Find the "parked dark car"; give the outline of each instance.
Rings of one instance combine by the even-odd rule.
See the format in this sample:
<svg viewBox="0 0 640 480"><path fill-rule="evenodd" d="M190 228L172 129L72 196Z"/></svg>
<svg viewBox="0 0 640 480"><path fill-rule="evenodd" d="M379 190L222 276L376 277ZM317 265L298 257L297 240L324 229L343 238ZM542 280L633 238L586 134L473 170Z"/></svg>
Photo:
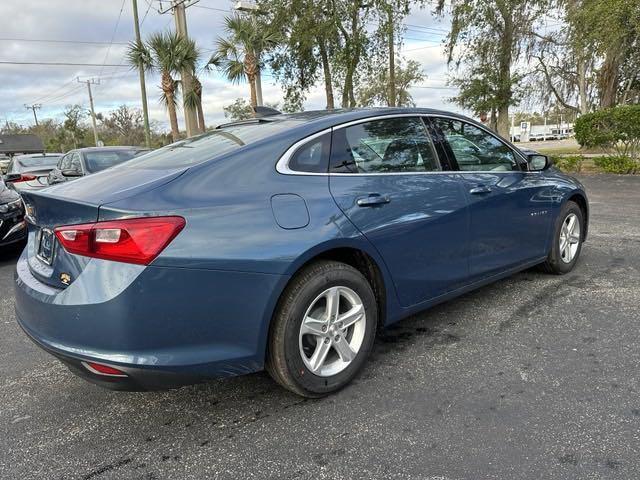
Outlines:
<svg viewBox="0 0 640 480"><path fill-rule="evenodd" d="M120 146L116 147L91 147L78 149L70 151L62 157L50 173L48 177L48 181L50 185L60 183L90 174L98 172L122 163L149 151L149 149L129 146Z"/></svg>
<svg viewBox="0 0 640 480"><path fill-rule="evenodd" d="M48 176L51 171L56 165L63 154L61 153L39 153L16 156L11 159L8 166L5 181L10 187L18 191L38 189L48 186Z"/></svg>
<svg viewBox="0 0 640 480"><path fill-rule="evenodd" d="M547 157L537 154L527 156L480 124L460 115L428 109L374 109L271 116L223 125L204 135L178 142L82 180L23 194L30 222L28 247L17 263L16 308L18 323L36 343L66 363L74 372L95 383L115 389L153 389L267 369L278 383L298 394L311 397L323 396L346 385L364 365L378 329L433 305L540 263L550 273L563 274L574 269L587 233L589 209L583 185L555 169Z"/></svg>
<svg viewBox="0 0 640 480"><path fill-rule="evenodd" d="M20 195L13 190L8 188L0 176L0 249L4 246L25 240L27 235L26 223L24 217L24 207Z"/></svg>

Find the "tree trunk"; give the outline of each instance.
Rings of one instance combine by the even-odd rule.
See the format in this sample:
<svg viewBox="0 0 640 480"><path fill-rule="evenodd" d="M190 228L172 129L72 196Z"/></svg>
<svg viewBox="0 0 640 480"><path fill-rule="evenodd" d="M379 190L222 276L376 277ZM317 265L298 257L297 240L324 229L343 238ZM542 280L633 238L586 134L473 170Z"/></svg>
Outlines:
<svg viewBox="0 0 640 480"><path fill-rule="evenodd" d="M256 89L257 105L261 106L264 105L263 102L262 89L261 76L261 72L259 67L258 65L255 79Z"/></svg>
<svg viewBox="0 0 640 480"><path fill-rule="evenodd" d="M335 108L333 89L332 82L332 77L329 60L326 48L326 46L322 40L318 39L319 50L322 62L323 70L327 109L331 110Z"/></svg>
<svg viewBox="0 0 640 480"><path fill-rule="evenodd" d="M251 102L251 106L255 108L258 104L257 101L257 97L256 78L258 73L257 58L253 52L249 51L245 53L244 64L245 73L247 77L250 86Z"/></svg>
<svg viewBox="0 0 640 480"><path fill-rule="evenodd" d="M510 128L509 109L508 105L503 105L498 108L497 129L497 133L504 138L508 139L510 135Z"/></svg>
<svg viewBox="0 0 640 480"><path fill-rule="evenodd" d="M580 57L577 62L578 86L579 103L580 113L584 114L588 113L589 109L588 101L587 82L587 63L584 57Z"/></svg>
<svg viewBox="0 0 640 480"><path fill-rule="evenodd" d="M205 123L203 110L202 103L202 85L198 78L194 74L193 79L193 84L194 92L197 97L197 111L198 127L201 132L205 132Z"/></svg>
<svg viewBox="0 0 640 480"><path fill-rule="evenodd" d="M389 59L389 106L393 107L397 106L396 86L395 67L395 51L394 33L393 12L391 6L388 9L388 37Z"/></svg>
<svg viewBox="0 0 640 480"><path fill-rule="evenodd" d="M616 105L616 99L618 84L618 76L620 60L619 52L617 46L612 46L606 51L605 60L601 68L599 81L600 85L600 108L606 108L611 107Z"/></svg>
<svg viewBox="0 0 640 480"><path fill-rule="evenodd" d="M352 76L350 73L350 66L345 74L345 79L342 93L341 104L341 108L349 108L350 92L352 85Z"/></svg>
<svg viewBox="0 0 640 480"><path fill-rule="evenodd" d="M256 88L255 77L254 78L253 76L248 78L250 89L250 102L252 107L257 107L257 92Z"/></svg>
<svg viewBox="0 0 640 480"><path fill-rule="evenodd" d="M354 84L353 80L356 68L359 62L360 52L360 43L358 39L359 19L360 9L363 3L359 1L352 6L351 15L351 35L345 35L345 42L351 43L347 50L347 67L345 75L344 89L342 97L342 108L354 108L356 105L354 90Z"/></svg>
<svg viewBox="0 0 640 480"><path fill-rule="evenodd" d="M162 74L161 87L165 96L172 134L173 142L179 140L179 132L176 109L175 94L175 83L169 72L163 70Z"/></svg>
<svg viewBox="0 0 640 480"><path fill-rule="evenodd" d="M514 32L514 25L511 11L505 6L500 12L503 18L504 24L500 46L500 55L498 69L498 77L499 81L498 90L498 109L497 130L498 134L505 138L509 138L509 106L512 100L511 69Z"/></svg>

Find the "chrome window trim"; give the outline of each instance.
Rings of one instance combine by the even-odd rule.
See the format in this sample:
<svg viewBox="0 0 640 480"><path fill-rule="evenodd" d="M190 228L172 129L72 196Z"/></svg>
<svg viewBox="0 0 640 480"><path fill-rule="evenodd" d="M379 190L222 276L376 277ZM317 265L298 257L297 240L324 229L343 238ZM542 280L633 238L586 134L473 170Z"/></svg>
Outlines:
<svg viewBox="0 0 640 480"><path fill-rule="evenodd" d="M464 119L457 117L444 114L425 114L424 116L432 118L444 118L458 121L466 123L478 128L496 139L508 148L519 158L528 164L526 159L523 154L507 143L503 139L487 128L483 125L479 125L474 123L470 123ZM477 171L483 173L491 173L491 171ZM522 172L527 172L530 170L519 170Z"/></svg>
<svg viewBox="0 0 640 480"><path fill-rule="evenodd" d="M332 127L325 129L304 138L295 143L285 151L285 153L281 156L276 165L276 171L281 174L288 175L322 176L328 175L328 172L308 172L298 171L290 169L288 164L293 155L303 146L321 136L332 132Z"/></svg>
<svg viewBox="0 0 640 480"><path fill-rule="evenodd" d="M288 162L298 149L317 138L327 133L333 133L333 131L366 122L387 119L407 117L430 118L444 118L464 122L481 129L495 138L502 143L514 153L519 158L526 162L523 154L516 150L495 134L485 127L470 123L464 119L459 117L444 114L432 113L394 113L396 114L380 115L351 121L321 130L298 141L288 148L276 163L276 171L281 174L286 175L315 176L370 176L393 175L421 175L444 174L502 174L525 173L540 173L540 171L532 172L528 170L510 171L479 171L445 170L418 172L387 172L365 173L307 172L293 170L289 168ZM442 167L439 157L438 161Z"/></svg>

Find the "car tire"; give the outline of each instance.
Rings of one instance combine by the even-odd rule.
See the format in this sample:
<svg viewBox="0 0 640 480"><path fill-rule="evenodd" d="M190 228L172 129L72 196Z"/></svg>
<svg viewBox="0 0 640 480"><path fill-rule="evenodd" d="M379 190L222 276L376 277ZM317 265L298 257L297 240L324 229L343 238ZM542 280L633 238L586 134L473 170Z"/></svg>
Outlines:
<svg viewBox="0 0 640 480"><path fill-rule="evenodd" d="M572 201L568 201L562 208L556 220L554 227L554 231L551 250L546 261L542 265L542 269L548 273L560 275L570 272L574 267L577 262L580 255L584 236L584 215L579 205ZM574 225L570 222L576 222Z"/></svg>
<svg viewBox="0 0 640 480"><path fill-rule="evenodd" d="M320 261L307 266L293 278L281 297L271 327L267 352L266 369L279 384L297 394L308 398L318 398L339 390L349 383L361 370L373 346L378 319L376 298L369 282L358 270L346 264L333 261Z"/></svg>

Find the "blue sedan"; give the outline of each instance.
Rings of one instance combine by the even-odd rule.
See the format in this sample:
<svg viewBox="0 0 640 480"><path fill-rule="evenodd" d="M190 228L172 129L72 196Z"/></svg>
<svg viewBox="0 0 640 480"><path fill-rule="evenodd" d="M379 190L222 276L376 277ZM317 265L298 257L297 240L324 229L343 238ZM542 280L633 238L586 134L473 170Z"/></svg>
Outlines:
<svg viewBox="0 0 640 480"><path fill-rule="evenodd" d="M204 135L176 143L83 179L24 194L29 230L28 245L18 262L15 286L17 320L29 337L87 380L113 389L157 389L267 369L277 382L301 396L318 397L342 388L361 370L372 347L377 330L425 308L536 265L555 275L573 270L587 235L589 210L583 185L553 168L548 158L532 152L525 154L477 122L456 114L426 109L372 109L268 116L222 125Z"/></svg>

